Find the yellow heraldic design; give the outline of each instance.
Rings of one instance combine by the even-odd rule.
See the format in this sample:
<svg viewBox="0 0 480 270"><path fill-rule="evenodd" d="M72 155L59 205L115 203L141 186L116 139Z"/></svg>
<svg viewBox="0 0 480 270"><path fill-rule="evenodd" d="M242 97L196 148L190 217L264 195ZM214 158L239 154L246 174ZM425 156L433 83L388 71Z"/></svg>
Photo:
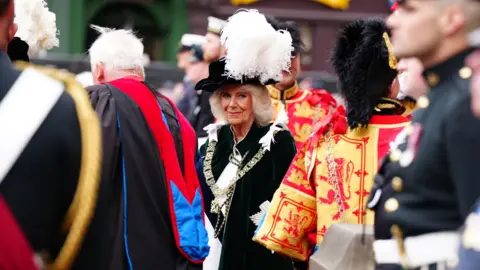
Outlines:
<svg viewBox="0 0 480 270"><path fill-rule="evenodd" d="M305 101L294 105L295 110L293 115L296 117L309 118L313 118L315 114L315 110L314 109L309 102ZM323 117L325 115L325 111L322 107L320 110L321 110L319 117Z"/></svg>
<svg viewBox="0 0 480 270"><path fill-rule="evenodd" d="M332 8L343 10L345 10L349 8L349 0L312 0L314 1L325 5Z"/></svg>
<svg viewBox="0 0 480 270"><path fill-rule="evenodd" d="M72 98L75 104L81 131L82 154L79 180L74 198L65 218L64 230L68 232L65 242L54 262L47 267L48 269L59 270L63 270L70 269L81 247L84 238L94 214L100 180L100 175L102 151L101 130L98 118L91 105L90 100L84 88L76 80L74 75L69 73L50 68L40 67L24 62L17 62L14 67L21 70L28 68L33 68L65 84L65 90Z"/></svg>
<svg viewBox="0 0 480 270"><path fill-rule="evenodd" d="M338 199L336 196L337 192L327 165L329 161L328 144L325 140L326 136L322 136L314 146L311 136L294 159L281 185L273 197L269 211L254 237L255 241L274 251L302 261L307 261L315 245L320 245L327 230L333 223L373 224L373 212L365 211L365 207L373 181L373 176L379 167L377 159L380 128L358 128L354 130L350 130L345 134L332 134L330 138L333 149L336 175L338 179L338 193L341 199L343 214L341 212ZM370 127L376 127L373 123Z"/></svg>
<svg viewBox="0 0 480 270"><path fill-rule="evenodd" d="M298 123L294 123L293 125L294 129L292 132L294 132L294 137L295 141L301 142L305 142L310 135L311 135L312 129L312 125L308 123L304 123L302 124Z"/></svg>

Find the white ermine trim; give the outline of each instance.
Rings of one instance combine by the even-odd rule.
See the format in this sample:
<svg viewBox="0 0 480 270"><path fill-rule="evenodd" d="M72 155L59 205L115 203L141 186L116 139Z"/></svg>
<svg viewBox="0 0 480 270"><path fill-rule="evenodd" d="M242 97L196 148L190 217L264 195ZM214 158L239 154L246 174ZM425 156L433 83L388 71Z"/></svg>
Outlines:
<svg viewBox="0 0 480 270"><path fill-rule="evenodd" d="M250 217L251 221L257 226L259 226L263 218L267 213L270 205L270 201L265 201L259 206L260 210L261 211L251 216Z"/></svg>
<svg viewBox="0 0 480 270"><path fill-rule="evenodd" d="M271 125L269 130L259 141L260 145L261 144L264 151L270 151L271 145L273 143L275 143L274 136L276 132L284 130L288 130L288 128L286 125L288 122L288 117L287 113L283 110L281 110L275 122Z"/></svg>
<svg viewBox="0 0 480 270"><path fill-rule="evenodd" d="M203 128L203 130L207 132L209 141L214 141L218 142L218 131L221 127L225 125L225 122L220 122L218 123L210 124Z"/></svg>

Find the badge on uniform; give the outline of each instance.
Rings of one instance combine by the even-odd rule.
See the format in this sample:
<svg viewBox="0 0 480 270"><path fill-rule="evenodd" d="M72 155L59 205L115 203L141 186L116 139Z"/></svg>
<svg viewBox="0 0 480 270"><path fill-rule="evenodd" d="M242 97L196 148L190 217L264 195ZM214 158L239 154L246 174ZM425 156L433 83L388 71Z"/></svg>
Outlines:
<svg viewBox="0 0 480 270"><path fill-rule="evenodd" d="M405 167L409 166L414 159L418 150L418 147L423 130L423 126L419 123L415 123L411 126L411 130L406 134L410 133L408 138L406 150L403 153L401 158L399 162L400 166Z"/></svg>
<svg viewBox="0 0 480 270"><path fill-rule="evenodd" d="M472 249L476 251L480 251L480 217L479 213L473 212L468 216L466 221L465 224L465 229L463 233L463 244L464 248L468 249Z"/></svg>

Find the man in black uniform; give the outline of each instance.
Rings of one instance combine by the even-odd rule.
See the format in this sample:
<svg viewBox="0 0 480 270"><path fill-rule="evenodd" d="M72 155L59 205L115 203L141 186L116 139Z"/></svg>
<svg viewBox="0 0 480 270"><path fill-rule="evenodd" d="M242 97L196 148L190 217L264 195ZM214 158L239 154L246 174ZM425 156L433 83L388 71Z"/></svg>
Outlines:
<svg viewBox="0 0 480 270"><path fill-rule="evenodd" d="M76 83L73 75L58 71L45 69L42 73L36 69L26 68L23 72L14 68L7 54L7 47L15 34L16 27L13 27L14 9L14 0L0 0L0 123L1 127L0 142L0 194L5 201L34 251L45 254L46 263L57 269L66 269L70 266L83 239L84 232L89 223L95 207L96 191L98 184L100 166L101 134L98 120L89 102L86 92ZM74 196L77 191L81 196ZM65 236L68 240L64 244Z"/></svg>
<svg viewBox="0 0 480 270"><path fill-rule="evenodd" d="M198 138L199 138L199 148L206 140L207 134L203 129L208 125L213 123L215 119L211 111L209 99L212 94L198 89L197 94L197 102L192 114L189 118L189 121L195 130ZM208 24L207 33L205 34L206 42L202 45L203 57L204 61L208 64L217 60L224 56L225 56L225 50L222 45L220 40L220 36L226 21L213 17L208 17ZM206 72L208 69L208 65L203 66Z"/></svg>
<svg viewBox="0 0 480 270"><path fill-rule="evenodd" d="M480 2L471 0L407 0L398 2L399 9L387 19L387 25L391 28L393 49L398 58L417 57L425 67L424 76L430 88L430 93L417 99L417 110L414 115L412 126L406 129L406 139L389 152L390 169L384 177L386 182L390 182L396 194L377 209L377 214L384 215L389 222L389 226L395 240L377 240L374 246L377 263L403 265L410 268L437 269L449 269L455 261L459 238L457 231L467 216L471 207L480 195L480 182L476 180L478 176L478 156L480 152L480 121L474 117L470 108L470 96L469 87L472 70L464 66L464 60L472 51L468 44L467 33L479 26L476 20L480 15Z"/></svg>

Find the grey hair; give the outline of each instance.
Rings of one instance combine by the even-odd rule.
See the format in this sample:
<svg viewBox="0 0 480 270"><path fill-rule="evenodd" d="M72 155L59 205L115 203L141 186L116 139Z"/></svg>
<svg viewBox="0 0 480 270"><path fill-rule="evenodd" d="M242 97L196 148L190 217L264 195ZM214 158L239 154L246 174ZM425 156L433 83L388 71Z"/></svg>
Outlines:
<svg viewBox="0 0 480 270"><path fill-rule="evenodd" d="M252 97L252 104L253 112L255 116L255 122L260 126L266 126L273 120L274 112L268 90L263 86L251 84L246 84L241 87L250 93ZM221 103L221 98L222 90L216 90L212 95L209 100L211 108L212 113L216 119L226 121L226 117L223 109Z"/></svg>

